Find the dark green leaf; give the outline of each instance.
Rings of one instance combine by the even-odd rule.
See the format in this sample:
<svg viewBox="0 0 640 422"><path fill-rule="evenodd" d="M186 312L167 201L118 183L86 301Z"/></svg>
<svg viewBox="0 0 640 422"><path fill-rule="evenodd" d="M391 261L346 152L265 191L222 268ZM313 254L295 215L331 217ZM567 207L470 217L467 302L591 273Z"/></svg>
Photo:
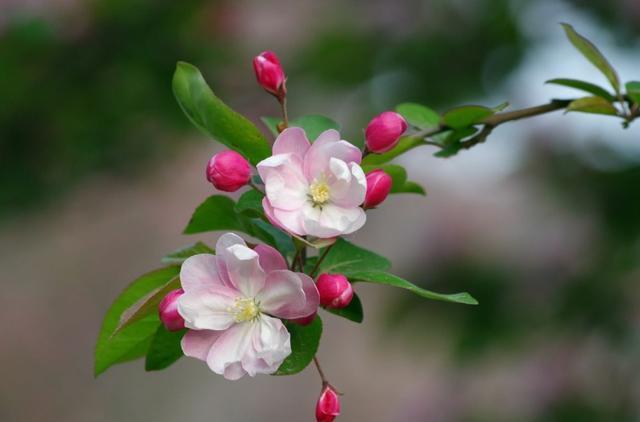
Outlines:
<svg viewBox="0 0 640 422"><path fill-rule="evenodd" d="M187 330L182 330L174 332L167 331L163 325L160 325L152 339L146 356L145 367L145 371L153 371L165 369L174 363L183 356L181 345L181 340Z"/></svg>
<svg viewBox="0 0 640 422"><path fill-rule="evenodd" d="M263 215L262 201L265 195L255 189L251 189L251 190L244 192L240 197L234 208L236 213L246 213L254 216L258 216Z"/></svg>
<svg viewBox="0 0 640 422"><path fill-rule="evenodd" d="M235 205L233 200L228 197L220 195L213 195L208 198L200 205L197 208L192 216L190 221L184 231L185 234L191 234L219 230L231 230L242 231L246 230L246 223L236 214L234 209Z"/></svg>
<svg viewBox="0 0 640 422"><path fill-rule="evenodd" d="M271 152L270 145L258 129L248 119L231 109L218 98L214 94L207 84L199 70L193 65L183 62L178 62L173 79L173 92L180 106L192 123L204 132L228 147L237 151L245 157L254 165L269 156Z"/></svg>
<svg viewBox="0 0 640 422"><path fill-rule="evenodd" d="M597 85L584 81L572 79L564 78L558 78L556 79L549 80L544 83L554 84L573 88L593 94L593 95L601 97L609 101L613 101L615 100L614 96L605 89Z"/></svg>
<svg viewBox="0 0 640 422"><path fill-rule="evenodd" d="M361 302L358 296L354 293L353 299L347 307L339 309L325 308L328 312L345 318L360 324L363 320L363 310Z"/></svg>
<svg viewBox="0 0 640 422"><path fill-rule="evenodd" d="M493 110L484 106L474 105L470 105L466 106L463 106L451 109L443 115L443 121L445 125L453 129L458 129L465 128L474 124L480 123L484 119L494 114Z"/></svg>
<svg viewBox="0 0 640 422"><path fill-rule="evenodd" d="M388 285L405 289L425 298L442 301L473 305L477 305L479 302L466 292L453 294L442 294L423 289L397 276L385 272L373 271L361 271L350 274L349 278L354 281L360 281Z"/></svg>
<svg viewBox="0 0 640 422"><path fill-rule="evenodd" d="M402 166L394 164L384 164L382 165L363 165L363 170L368 173L377 169L381 169L391 176L393 180L392 188L390 193L413 193L425 195L424 189L414 182L407 181L407 175L406 171Z"/></svg>
<svg viewBox="0 0 640 422"><path fill-rule="evenodd" d="M413 136L403 136L394 148L387 152L380 154L368 154L362 161L362 165L377 165L386 163L400 155L412 149L422 145L426 145L421 138Z"/></svg>
<svg viewBox="0 0 640 422"><path fill-rule="evenodd" d="M183 247L172 252L161 259L161 263L168 265L181 265L185 260L191 256L199 254L209 253L210 254L214 253L214 250L202 242L199 241L194 244Z"/></svg>
<svg viewBox="0 0 640 422"><path fill-rule="evenodd" d="M604 56L593 43L586 38L576 32L572 26L566 23L561 23L562 26L568 38L575 48L597 68L606 76L617 94L620 90L620 84L618 76L616 72Z"/></svg>
<svg viewBox="0 0 640 422"><path fill-rule="evenodd" d="M372 271L384 271L391 267L389 260L375 253L355 245L341 238L336 241L336 242L319 267L319 273L340 273L349 277L350 274L365 270Z"/></svg>
<svg viewBox="0 0 640 422"><path fill-rule="evenodd" d="M440 115L433 110L425 106L415 103L403 103L396 106L396 111L404 117L410 125L420 129L426 129L436 127L440 124Z"/></svg>
<svg viewBox="0 0 640 422"><path fill-rule="evenodd" d="M601 97L597 97L586 97L575 100L568 105L566 112L576 111L577 112L611 115L617 115L617 109L608 101Z"/></svg>
<svg viewBox="0 0 640 422"><path fill-rule="evenodd" d="M404 193L413 193L425 196L427 195L427 193L423 186L415 182L411 181L407 181L404 185L402 189L403 194Z"/></svg>
<svg viewBox="0 0 640 422"><path fill-rule="evenodd" d="M307 367L317 352L322 332L322 320L317 315L313 322L307 326L303 326L290 322L284 322L291 336L291 343L292 353L287 357L274 375L292 375L298 373Z"/></svg>
<svg viewBox="0 0 640 422"><path fill-rule="evenodd" d="M448 131L441 142L444 148L434 154L436 157L447 158L456 155L464 146L462 140L477 133L478 129L474 127L466 127L464 128Z"/></svg>
<svg viewBox="0 0 640 422"><path fill-rule="evenodd" d="M626 88L627 94L631 99L631 100L637 104L640 104L640 82L636 81L631 81L626 84Z"/></svg>
<svg viewBox="0 0 640 422"><path fill-rule="evenodd" d="M164 285L179 274L179 269L176 265L148 273L138 278L125 289L116 299L108 310L103 321L95 349L95 367L94 372L96 376L100 374L114 364L137 358L145 355L152 337L160 324L160 322L156 312L130 325L115 335L115 331L120 324L120 315L151 292Z"/></svg>

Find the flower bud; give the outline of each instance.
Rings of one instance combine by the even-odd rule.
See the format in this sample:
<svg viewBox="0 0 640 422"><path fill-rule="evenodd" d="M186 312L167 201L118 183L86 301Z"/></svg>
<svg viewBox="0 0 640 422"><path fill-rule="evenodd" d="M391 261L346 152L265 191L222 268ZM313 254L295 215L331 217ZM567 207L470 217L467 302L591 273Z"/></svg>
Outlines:
<svg viewBox="0 0 640 422"><path fill-rule="evenodd" d="M375 153L382 153L390 150L396 145L400 138L407 128L407 122L400 114L390 111L386 111L373 118L368 125L365 132L366 145L368 150Z"/></svg>
<svg viewBox="0 0 640 422"><path fill-rule="evenodd" d="M185 327L184 320L178 311L177 304L177 299L184 293L183 289L176 289L167 294L159 304L159 316L161 321L168 331L179 331Z"/></svg>
<svg viewBox="0 0 640 422"><path fill-rule="evenodd" d="M265 51L254 58L253 65L258 83L268 92L281 99L286 95L286 89L285 84L286 78L282 67L276 55L271 51Z"/></svg>
<svg viewBox="0 0 640 422"><path fill-rule="evenodd" d="M291 322L295 323L302 326L306 326L310 324L315 320L317 313L318 312L314 312L314 313L308 316L291 320Z"/></svg>
<svg viewBox="0 0 640 422"><path fill-rule="evenodd" d="M237 190L248 183L251 177L251 170L250 165L244 157L235 151L227 150L216 154L209 160L206 171L208 181L210 182L219 190L227 192L233 192Z"/></svg>
<svg viewBox="0 0 640 422"><path fill-rule="evenodd" d="M317 422L332 422L340 413L340 404L338 395L331 385L326 384L323 389L316 405L316 418Z"/></svg>
<svg viewBox="0 0 640 422"><path fill-rule="evenodd" d="M364 208L372 208L382 203L388 195L392 187L393 181L390 175L386 173L381 169L376 169L367 174L366 178L367 186L365 198L363 205Z"/></svg>
<svg viewBox="0 0 640 422"><path fill-rule="evenodd" d="M320 297L320 305L331 308L343 308L349 305L353 297L353 290L351 284L345 276L341 274L330 274L326 273L320 275L316 283Z"/></svg>

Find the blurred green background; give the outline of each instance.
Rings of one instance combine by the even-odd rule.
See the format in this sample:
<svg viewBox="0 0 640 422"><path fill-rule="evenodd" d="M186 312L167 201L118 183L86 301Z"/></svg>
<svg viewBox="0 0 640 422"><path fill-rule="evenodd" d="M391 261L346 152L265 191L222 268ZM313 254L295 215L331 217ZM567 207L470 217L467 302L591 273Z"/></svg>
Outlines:
<svg viewBox="0 0 640 422"><path fill-rule="evenodd" d="M640 4L635 0L332 1L76 0L7 1L0 4L0 262L4 290L0 302L5 337L0 348L0 420L110 421L185 420L245 421L311 420L319 384L312 369L295 378L264 377L232 383L219 379L198 362L185 359L162 374L145 374L139 362L114 368L96 381L91 378L91 355L100 320L111 299L136 275L156 266L163 253L194 240L179 235L192 209L213 190L204 180L204 164L219 147L192 128L172 98L170 82L176 60L186 60L200 67L214 90L232 107L253 119L277 113L277 104L256 85L250 59L265 48L278 52L288 74L290 114L324 113L342 124L344 137L358 144L370 117L403 101L417 101L439 110L470 101L493 105L509 99L515 108L580 94L542 83L554 77L577 77L604 84L601 76L566 42L558 23L566 20L599 45L625 80L640 80ZM391 197L353 240L392 258L395 272L438 291L469 291L482 302L478 307L433 303L373 286L357 286L366 308L362 327L328 316L321 356L332 379L345 392L343 421L640 421L640 144L639 123L624 131L612 118L556 114L502 126L485 144L451 159L436 159L427 147L399 160L429 190L429 197Z"/></svg>

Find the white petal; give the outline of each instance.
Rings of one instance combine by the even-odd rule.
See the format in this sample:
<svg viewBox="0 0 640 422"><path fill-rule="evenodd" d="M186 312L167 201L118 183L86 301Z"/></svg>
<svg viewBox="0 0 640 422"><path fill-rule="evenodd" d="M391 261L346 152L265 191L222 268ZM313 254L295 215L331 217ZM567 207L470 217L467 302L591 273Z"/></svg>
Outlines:
<svg viewBox="0 0 640 422"><path fill-rule="evenodd" d="M216 373L225 376L225 378L233 380L240 378L244 373L238 370L238 364L241 364L244 357L250 353L250 348L252 348L253 332L257 324L250 322L244 322L232 326L221 334L212 346L207 356L206 361L211 370Z"/></svg>
<svg viewBox="0 0 640 422"><path fill-rule="evenodd" d="M233 306L238 293L225 287L211 287L204 289L194 290L187 292L178 298L178 311L185 321L185 327L200 330L224 330L231 326L235 321L234 317L229 309Z"/></svg>
<svg viewBox="0 0 640 422"><path fill-rule="evenodd" d="M347 163L354 162L358 164L361 162L362 154L358 148L346 141L340 139L340 134L336 131L331 129L322 133L307 152L304 161L304 173L307 179L311 181L318 178L324 173L328 172L330 159L337 158Z"/></svg>
<svg viewBox="0 0 640 422"><path fill-rule="evenodd" d="M270 374L276 372L284 360L291 354L290 335L283 323L278 319L263 315L257 323L256 321L257 329L253 331L253 356L247 356L243 363L244 369L252 376L259 373L264 374Z"/></svg>
<svg viewBox="0 0 640 422"><path fill-rule="evenodd" d="M298 156L291 154L282 154L272 156L260 162L257 166L258 171L265 185L266 196L273 207L277 209L290 210L294 210L301 207L307 199L308 182L304 176L302 169L302 161Z"/></svg>
<svg viewBox="0 0 640 422"><path fill-rule="evenodd" d="M180 279L183 290L187 292L213 286L227 286L223 278L217 263L216 256L209 254L199 254L187 258L182 265L180 272Z"/></svg>
<svg viewBox="0 0 640 422"><path fill-rule="evenodd" d="M342 234L350 234L361 228L366 223L366 215L363 209L359 207L342 207L333 204L329 204L323 207L320 219L320 224L324 227L331 227L337 229Z"/></svg>
<svg viewBox="0 0 640 422"><path fill-rule="evenodd" d="M266 275L259 263L259 255L253 250L244 245L236 244L225 249L216 251L224 259L230 279L233 284L245 297L250 298L255 297L256 293L261 290L264 285Z"/></svg>
<svg viewBox="0 0 640 422"><path fill-rule="evenodd" d="M273 209L273 215L276 220L285 230L294 234L302 236L307 234L302 223L303 211L304 207L306 207L306 203L301 209L291 211L287 211L279 209Z"/></svg>
<svg viewBox="0 0 640 422"><path fill-rule="evenodd" d="M348 165L343 161L332 157L329 164L329 185L331 196L331 202L343 207L356 207L361 205L364 201L366 193L366 177L361 167L355 163L351 163Z"/></svg>

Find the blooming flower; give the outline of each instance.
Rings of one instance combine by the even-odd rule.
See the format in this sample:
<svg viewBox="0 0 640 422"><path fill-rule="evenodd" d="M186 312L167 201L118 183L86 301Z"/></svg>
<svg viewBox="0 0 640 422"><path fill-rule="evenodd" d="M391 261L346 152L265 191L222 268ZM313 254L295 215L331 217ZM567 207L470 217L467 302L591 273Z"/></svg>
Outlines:
<svg viewBox="0 0 640 422"><path fill-rule="evenodd" d="M211 370L231 380L236 380L247 374L251 376L274 373L291 352L290 335L280 319L302 318L317 312L319 296L313 280L305 274L289 271L282 255L272 247L261 245L251 250L239 236L229 233L220 237L216 246L216 255L201 254L190 257L183 263L180 274L181 284L185 293L178 300L178 309L185 321L185 326L190 329L182 339L182 348L185 355L206 361Z"/></svg>
<svg viewBox="0 0 640 422"><path fill-rule="evenodd" d="M277 138L273 146L273 155L257 164L257 169L265 185L266 195L263 201L263 207L268 218L275 225L295 235L310 235L322 238L330 238L354 232L363 226L366 220L366 215L360 206L364 201L366 190L366 178L360 166L362 155L359 149L346 141L340 139L340 134L335 130L330 129L321 133L312 145L302 128L292 127L284 130Z"/></svg>

